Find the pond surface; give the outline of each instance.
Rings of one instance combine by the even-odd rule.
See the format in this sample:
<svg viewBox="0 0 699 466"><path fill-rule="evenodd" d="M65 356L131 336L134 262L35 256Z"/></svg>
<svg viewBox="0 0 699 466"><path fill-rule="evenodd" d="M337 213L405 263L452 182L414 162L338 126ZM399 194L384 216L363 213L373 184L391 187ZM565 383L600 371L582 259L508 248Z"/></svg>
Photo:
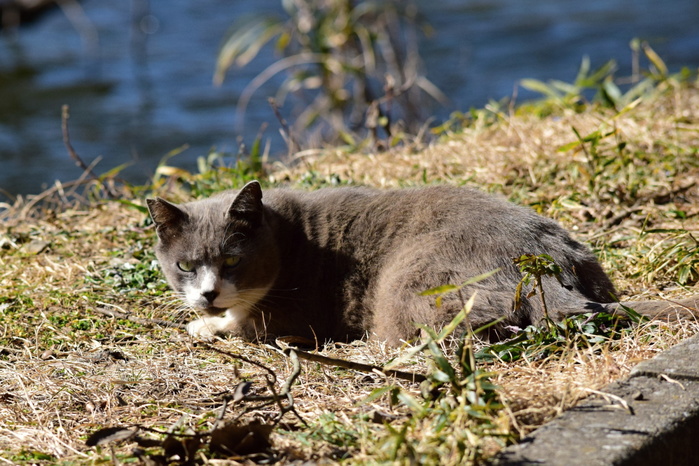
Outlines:
<svg viewBox="0 0 699 466"><path fill-rule="evenodd" d="M281 14L280 0L206 0L132 1L88 0L83 2L84 13L53 10L36 22L19 30L14 40L0 36L0 190L10 194L35 193L57 180L74 180L82 174L65 151L61 135L61 105L70 104L71 142L87 164L100 157L96 172L104 172L125 163L131 164L122 174L134 182L145 182L161 158L174 149L187 146L171 163L191 170L198 156L206 155L212 147L237 153L235 106L244 86L276 58L270 53L262 54L247 67L229 74L222 88L211 85L218 46L236 17L254 12ZM417 2L435 33L422 41L421 48L427 77L451 99L448 106L434 109L438 118L446 118L451 111L483 106L489 100L511 96L520 78L573 80L583 56L588 55L596 68L611 58L618 61L621 74L630 74L631 59L630 40L636 37L647 40L673 70L699 67L699 2L695 0L491 0L437 0ZM265 135L276 141L272 151L284 152L276 136L278 124L265 99L275 90L273 85L256 93L246 114L243 138L249 142L264 122L270 123ZM519 100L533 96L519 90Z"/></svg>

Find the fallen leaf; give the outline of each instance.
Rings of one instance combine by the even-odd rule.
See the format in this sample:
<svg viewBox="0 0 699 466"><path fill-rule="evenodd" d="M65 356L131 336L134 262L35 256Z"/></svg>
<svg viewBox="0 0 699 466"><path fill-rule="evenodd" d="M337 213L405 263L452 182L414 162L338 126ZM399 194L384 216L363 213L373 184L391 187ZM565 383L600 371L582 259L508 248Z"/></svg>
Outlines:
<svg viewBox="0 0 699 466"><path fill-rule="evenodd" d="M91 434L85 442L88 447L103 445L114 442L126 440L134 436L138 432L134 429L119 427L108 427L99 430Z"/></svg>
<svg viewBox="0 0 699 466"><path fill-rule="evenodd" d="M33 240L27 244L23 246L22 250L29 254L35 254L33 255L39 254L49 247L51 243L46 241L40 240Z"/></svg>
<svg viewBox="0 0 699 466"><path fill-rule="evenodd" d="M236 402L243 400L252 387L252 382L242 382L237 384L234 390L233 397L233 401Z"/></svg>

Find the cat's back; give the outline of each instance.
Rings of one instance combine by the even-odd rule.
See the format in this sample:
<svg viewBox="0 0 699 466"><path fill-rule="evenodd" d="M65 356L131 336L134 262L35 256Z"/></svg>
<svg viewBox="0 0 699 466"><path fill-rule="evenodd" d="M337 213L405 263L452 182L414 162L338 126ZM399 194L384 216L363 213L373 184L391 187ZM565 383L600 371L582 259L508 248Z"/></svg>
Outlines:
<svg viewBox="0 0 699 466"><path fill-rule="evenodd" d="M461 215L465 213L486 210L505 211L519 208L501 198L467 187L439 186L383 190L369 187L354 187L324 188L314 191L304 191L285 188L278 188L265 191L264 203L278 211L297 213L301 210L323 215L331 214L356 216L364 214L379 221L388 217L421 215L423 214L432 219L440 215Z"/></svg>
<svg viewBox="0 0 699 466"><path fill-rule="evenodd" d="M385 190L361 187L325 188L308 192L289 189L273 189L265 192L264 202L290 223L304 229L309 236L325 244L346 242L373 245L377 248L427 233L439 231L464 238L484 234L492 236L532 236L543 230L562 230L552 221L539 216L529 209L517 206L501 198L472 188L447 186L426 187Z"/></svg>

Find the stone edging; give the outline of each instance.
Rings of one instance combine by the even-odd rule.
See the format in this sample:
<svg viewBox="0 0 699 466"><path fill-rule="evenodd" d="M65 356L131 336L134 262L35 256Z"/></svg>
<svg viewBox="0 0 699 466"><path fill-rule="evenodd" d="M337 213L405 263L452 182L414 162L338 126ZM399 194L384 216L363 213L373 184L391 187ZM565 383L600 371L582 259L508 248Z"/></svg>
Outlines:
<svg viewBox="0 0 699 466"><path fill-rule="evenodd" d="M491 462L496 465L603 465L654 466L663 464L677 466L699 464L699 454L694 450L699 436L699 335L695 335L653 358L637 365L626 380L613 383L601 391L525 437L520 443L505 449Z"/></svg>

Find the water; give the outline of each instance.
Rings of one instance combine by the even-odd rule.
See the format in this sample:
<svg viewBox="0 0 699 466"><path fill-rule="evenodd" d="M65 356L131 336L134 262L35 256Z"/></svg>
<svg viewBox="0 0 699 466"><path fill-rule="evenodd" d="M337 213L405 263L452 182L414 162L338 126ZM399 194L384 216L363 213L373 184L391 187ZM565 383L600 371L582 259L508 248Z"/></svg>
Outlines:
<svg viewBox="0 0 699 466"><path fill-rule="evenodd" d="M213 148L236 152L238 136L235 125L235 105L244 86L276 58L270 53L263 53L247 67L229 74L222 88L213 87L211 80L218 47L229 26L241 15L253 12L281 13L279 0L206 0L132 1L88 0L83 3L85 16L55 10L20 31L15 41L0 37L0 190L11 194L36 193L57 179L64 181L75 179L83 173L68 156L62 141L60 123L61 105L70 104L71 143L87 163L102 157L95 171L102 172L126 163L131 165L122 173L133 182L145 182L160 159L173 149L188 145L173 163L193 169L196 158ZM569 0L436 0L417 3L436 32L420 44L428 76L451 100L448 106L434 109L438 118L444 118L452 111L482 106L489 100L512 95L520 78L573 80L584 54L597 66L612 58L618 60L622 73L630 73L631 55L628 43L635 36L649 41L674 72L684 65L696 69L699 65L699 3L695 0L591 0L584 2ZM258 92L248 108L243 135L248 142L264 122L270 123L266 135L274 139L278 126L265 98L274 91L274 83ZM533 97L519 88L518 99ZM133 18L143 19L135 25Z"/></svg>

